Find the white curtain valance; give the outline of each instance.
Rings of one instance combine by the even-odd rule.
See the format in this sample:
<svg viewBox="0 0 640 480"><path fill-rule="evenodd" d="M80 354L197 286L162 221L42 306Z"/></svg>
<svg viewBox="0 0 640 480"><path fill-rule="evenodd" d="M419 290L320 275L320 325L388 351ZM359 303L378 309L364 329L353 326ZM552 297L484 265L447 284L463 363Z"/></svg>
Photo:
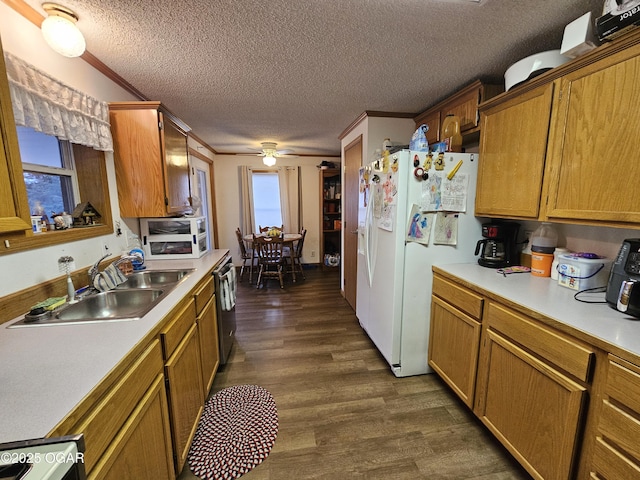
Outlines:
<svg viewBox="0 0 640 480"><path fill-rule="evenodd" d="M5 52L6 65L16 125L33 128L37 131L77 144L88 146L101 151L113 151L113 143L110 129L108 104L83 93L68 86L10 53Z"/></svg>

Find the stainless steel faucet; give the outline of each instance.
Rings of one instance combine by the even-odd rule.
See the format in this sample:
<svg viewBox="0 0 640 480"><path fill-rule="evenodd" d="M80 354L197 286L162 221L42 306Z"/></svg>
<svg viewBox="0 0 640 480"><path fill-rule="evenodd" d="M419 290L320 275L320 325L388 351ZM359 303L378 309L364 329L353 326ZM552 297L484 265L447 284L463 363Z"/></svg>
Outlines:
<svg viewBox="0 0 640 480"><path fill-rule="evenodd" d="M88 273L90 280L90 286L93 287L94 281L99 272L99 265L103 260L111 255L111 253L108 253L103 256L97 261L94 264L88 271Z"/></svg>
<svg viewBox="0 0 640 480"><path fill-rule="evenodd" d="M122 256L113 262L113 263L116 267L126 261L142 261L143 259L142 255L136 252L132 253L130 252L129 254L125 255Z"/></svg>

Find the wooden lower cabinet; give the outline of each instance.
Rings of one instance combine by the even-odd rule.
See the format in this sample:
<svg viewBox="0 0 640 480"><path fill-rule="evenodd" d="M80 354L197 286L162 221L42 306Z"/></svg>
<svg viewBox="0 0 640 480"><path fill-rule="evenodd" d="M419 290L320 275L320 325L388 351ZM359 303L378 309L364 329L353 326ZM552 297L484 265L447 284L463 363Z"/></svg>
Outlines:
<svg viewBox="0 0 640 480"><path fill-rule="evenodd" d="M490 332L486 344L486 368L479 380L482 384L477 398L476 413L482 421L534 478L547 479L570 479L573 466L573 461L578 444L577 440L585 397L586 389L496 333Z"/></svg>
<svg viewBox="0 0 640 480"><path fill-rule="evenodd" d="M91 480L115 480L130 479L151 480L174 479L175 475L173 460L164 377L160 373L99 462L88 477Z"/></svg>
<svg viewBox="0 0 640 480"><path fill-rule="evenodd" d="M198 328L198 335L200 347L202 371L203 396L207 397L218 369L220 360L216 303L214 278L212 274L208 274L196 289L193 296L196 310L196 321Z"/></svg>
<svg viewBox="0 0 640 480"><path fill-rule="evenodd" d="M180 343L165 364L165 373L167 380L167 387L174 453L174 460L177 474L181 471L185 464L191 442L195 433L204 406L201 359L197 328L195 320Z"/></svg>
<svg viewBox="0 0 640 480"><path fill-rule="evenodd" d="M640 367L610 355L609 360L606 385L600 413L591 467L591 477L596 479L611 480L633 480L640 479Z"/></svg>
<svg viewBox="0 0 640 480"><path fill-rule="evenodd" d="M534 320L497 303L489 302L485 310L482 349L476 391L475 413L482 421L535 479L568 479L573 477L586 410L588 391L586 381L593 363L594 353L586 345L542 325Z"/></svg>
<svg viewBox="0 0 640 480"><path fill-rule="evenodd" d="M205 398L207 397L212 385L219 366L220 359L218 333L216 305L216 298L214 294L197 317L198 334L200 345L202 372L203 393Z"/></svg>
<svg viewBox="0 0 640 480"><path fill-rule="evenodd" d="M481 330L482 297L470 291L434 275L428 358L429 364L465 403L469 408L473 407Z"/></svg>

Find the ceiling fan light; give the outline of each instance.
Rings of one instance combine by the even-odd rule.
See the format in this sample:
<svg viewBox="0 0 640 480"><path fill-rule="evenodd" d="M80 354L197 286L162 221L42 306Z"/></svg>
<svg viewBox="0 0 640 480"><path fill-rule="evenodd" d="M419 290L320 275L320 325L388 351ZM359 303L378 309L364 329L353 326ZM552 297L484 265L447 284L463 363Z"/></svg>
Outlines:
<svg viewBox="0 0 640 480"><path fill-rule="evenodd" d="M68 57L77 57L83 54L86 48L86 43L82 33L76 26L77 16L70 10L55 4L46 3L42 5L48 15L43 21L41 25L42 34L46 42L53 50L62 55Z"/></svg>
<svg viewBox="0 0 640 480"><path fill-rule="evenodd" d="M263 157L263 163L267 166L271 167L275 165L276 161L275 157L274 157L271 155L267 155Z"/></svg>

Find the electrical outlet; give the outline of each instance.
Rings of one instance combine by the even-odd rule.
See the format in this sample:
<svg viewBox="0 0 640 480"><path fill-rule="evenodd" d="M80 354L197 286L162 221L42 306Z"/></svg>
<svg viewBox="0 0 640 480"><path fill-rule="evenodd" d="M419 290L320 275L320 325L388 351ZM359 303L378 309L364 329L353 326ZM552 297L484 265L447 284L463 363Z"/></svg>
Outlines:
<svg viewBox="0 0 640 480"><path fill-rule="evenodd" d="M533 233L533 231L525 231L524 233L526 240L527 244L529 244L531 240L531 237Z"/></svg>
<svg viewBox="0 0 640 480"><path fill-rule="evenodd" d="M316 255L316 253L313 249L311 252L311 256L313 259Z"/></svg>
<svg viewBox="0 0 640 480"><path fill-rule="evenodd" d="M107 243L103 243L102 246L102 255L106 255L111 253L109 246Z"/></svg>

